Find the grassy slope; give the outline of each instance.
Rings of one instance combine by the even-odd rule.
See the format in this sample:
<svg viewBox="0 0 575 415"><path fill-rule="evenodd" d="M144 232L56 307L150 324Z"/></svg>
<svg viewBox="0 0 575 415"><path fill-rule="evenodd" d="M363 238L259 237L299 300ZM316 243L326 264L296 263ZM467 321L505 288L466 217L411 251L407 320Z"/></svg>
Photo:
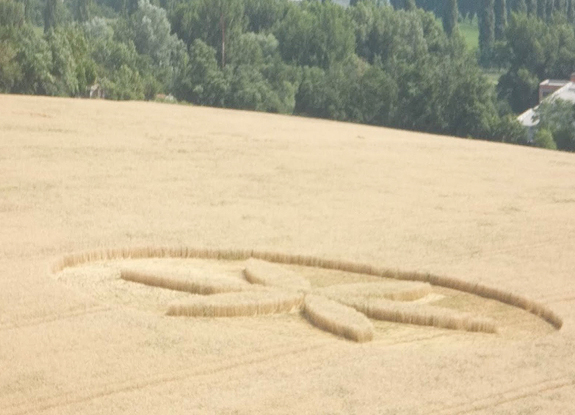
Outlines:
<svg viewBox="0 0 575 415"><path fill-rule="evenodd" d="M381 413L382 408L397 414L466 412L475 405L486 408L483 413L521 414L532 408L544 408L548 413L571 414L575 379L573 285L575 225L573 221L575 158L572 154L294 117L138 102L126 103L0 95L0 362L0 407L5 415L40 412L44 414L193 413ZM172 318L98 300L95 290L71 288L50 277L49 265L65 252L103 247L148 244L254 248L364 261L391 267L432 272L485 283L540 298L566 319L562 331L531 331L529 324L516 336L461 333L375 322L375 341L362 345L346 342L314 328L298 315L232 319L198 319ZM94 265L94 288L104 269Z"/></svg>

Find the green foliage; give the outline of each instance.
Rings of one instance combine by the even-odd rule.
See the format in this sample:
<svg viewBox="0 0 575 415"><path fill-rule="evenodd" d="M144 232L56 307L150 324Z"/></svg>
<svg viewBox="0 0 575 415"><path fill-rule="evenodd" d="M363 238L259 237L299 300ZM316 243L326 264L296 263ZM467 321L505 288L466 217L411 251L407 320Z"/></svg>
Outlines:
<svg viewBox="0 0 575 415"><path fill-rule="evenodd" d="M186 49L184 43L171 33L171 27L164 9L153 5L147 0L140 0L138 10L131 16L131 29L128 33L133 33L133 41L137 51L141 55L147 56L151 59L151 63L156 76L160 82L166 86L169 86L172 80L172 75L179 70L186 59Z"/></svg>
<svg viewBox="0 0 575 415"><path fill-rule="evenodd" d="M531 4L529 6L526 0L514 0L513 3L512 8L513 12L515 12L521 14L525 14L529 13L530 7L530 6L533 7L533 1L535 4L535 11L536 9L536 5L538 0L532 0L534 1L529 0L530 3Z"/></svg>
<svg viewBox="0 0 575 415"><path fill-rule="evenodd" d="M230 77L230 87L226 103L229 107L233 108L272 112L287 112L282 104L281 100L277 93L269 82L260 71L254 70L255 68L250 65L239 65L234 68Z"/></svg>
<svg viewBox="0 0 575 415"><path fill-rule="evenodd" d="M11 0L4 0L0 2L0 27L5 29L9 28L20 27L24 24L25 20L25 9L24 4Z"/></svg>
<svg viewBox="0 0 575 415"><path fill-rule="evenodd" d="M545 19L546 17L546 12L547 0L538 0L537 3L537 17L540 19Z"/></svg>
<svg viewBox="0 0 575 415"><path fill-rule="evenodd" d="M304 2L301 7L290 7L286 15L277 28L274 33L280 44L280 52L285 62L301 66L318 66L326 69L333 65L341 63L354 53L354 32L353 23L346 10L330 2L323 4L315 2Z"/></svg>
<svg viewBox="0 0 575 415"><path fill-rule="evenodd" d="M189 46L195 39L199 39L216 50L220 66L224 68L226 61L226 42L239 36L247 28L248 20L244 10L244 2L240 0L199 0L192 2L183 2L177 6L171 16L171 20L174 32Z"/></svg>
<svg viewBox="0 0 575 415"><path fill-rule="evenodd" d="M203 105L302 115L529 145L524 128L511 115L499 116L532 105L537 100L537 84L543 77L566 77L575 67L575 31L567 17L570 2L552 3L559 12L547 21L515 13L504 32L506 1L497 0L495 11L493 0L394 0L391 8L384 0L359 0L346 9L331 1L239 0L75 0L63 4L59 0L0 0L0 92L72 96L86 96L94 84L98 84L107 99L155 99L157 94L173 94L178 100ZM491 81L484 76L468 43L477 44L478 28L471 19L479 13L482 63L507 69L498 84L499 102ZM558 126L555 116L542 115L542 125L551 132L559 149L574 148L568 122ZM512 11L521 7L521 0L510 3ZM535 14L535 2L522 3ZM40 27L43 14L46 32L42 36ZM460 25L458 9L465 20Z"/></svg>
<svg viewBox="0 0 575 415"><path fill-rule="evenodd" d="M107 98L119 100L140 100L144 99L144 83L141 76L136 70L132 69L126 64L122 64L118 70L114 72L112 77L102 79L101 84L105 91Z"/></svg>
<svg viewBox="0 0 575 415"><path fill-rule="evenodd" d="M495 20L494 29L494 36L496 41L504 39L505 32L505 28L507 24L507 9L506 0L494 0L494 16Z"/></svg>
<svg viewBox="0 0 575 415"><path fill-rule="evenodd" d="M538 1L536 0L525 0L525 10L520 10L518 9L514 11L518 12L522 12L526 13L530 16L536 16L537 12L537 5Z"/></svg>
<svg viewBox="0 0 575 415"><path fill-rule="evenodd" d="M90 17L92 5L92 0L74 0L72 4L73 4L73 12L75 20L82 23L88 21Z"/></svg>
<svg viewBox="0 0 575 415"><path fill-rule="evenodd" d="M0 92L9 92L13 90L14 86L21 74L21 69L19 63L16 59L17 53L17 45L10 39L0 35Z"/></svg>
<svg viewBox="0 0 575 415"><path fill-rule="evenodd" d="M534 142L535 146L548 149L556 150L557 146L553 138L552 132L547 129L543 128L539 128L536 133L534 137Z"/></svg>
<svg viewBox="0 0 575 415"><path fill-rule="evenodd" d="M305 67L302 79L296 98L295 113L316 117L328 118L345 121L352 121L380 125L390 125L395 113L394 104L397 100L397 86L390 76L377 65L367 66L359 60L336 66L325 72L321 69L316 67Z"/></svg>
<svg viewBox="0 0 575 415"><path fill-rule="evenodd" d="M284 17L288 9L289 5L288 0L276 0L272 1L252 0L244 0L244 6L245 14L248 18L248 22L247 31L256 33L263 32L271 32L275 27Z"/></svg>
<svg viewBox="0 0 575 415"><path fill-rule="evenodd" d="M202 105L217 106L224 106L225 102L225 98L229 89L229 84L221 70L220 71L216 57L216 50L200 39L196 39L190 47L190 55L189 62L178 83L175 93L176 98Z"/></svg>
<svg viewBox="0 0 575 415"><path fill-rule="evenodd" d="M58 31L50 31L47 38L52 57L52 67L50 71L54 78L57 94L62 95L68 95L73 96L79 94L79 85L76 72L76 64L71 46L65 33Z"/></svg>
<svg viewBox="0 0 575 415"><path fill-rule="evenodd" d="M62 9L61 2L58 0L46 0L45 5L43 17L44 17L44 32L46 33L56 28L62 19L63 10Z"/></svg>
<svg viewBox="0 0 575 415"><path fill-rule="evenodd" d="M538 89L539 80L536 75L532 74L526 67L521 67L514 70L510 70L501 77L498 84L498 90L499 96L509 102L513 111L517 113L521 112L537 104L538 98L537 87Z"/></svg>
<svg viewBox="0 0 575 415"><path fill-rule="evenodd" d="M538 98L537 90L540 81L549 78L556 78L563 79L568 78L575 67L575 33L574 26L559 18L549 25L537 18L519 14L513 15L506 32L506 40L510 58L508 71L501 78L498 85L499 97L508 100L514 112L521 112L537 104Z"/></svg>
<svg viewBox="0 0 575 415"><path fill-rule="evenodd" d="M553 140L556 143L557 149L568 151L575 151L575 107L573 103L559 99L545 101L536 109L536 115L539 120L538 128L552 132Z"/></svg>
<svg viewBox="0 0 575 415"><path fill-rule="evenodd" d="M517 121L515 117L511 115L507 115L497 119L496 118L492 125L490 137L491 140L514 144L527 145L529 144L528 140L527 129Z"/></svg>
<svg viewBox="0 0 575 415"><path fill-rule="evenodd" d="M493 47L495 39L495 25L494 4L494 0L481 0L481 7L479 17L479 42L480 60L484 65L488 65L491 60L492 56Z"/></svg>
<svg viewBox="0 0 575 415"><path fill-rule="evenodd" d="M412 11L416 9L416 5L415 0L404 0L405 5L404 6L405 10L408 11Z"/></svg>
<svg viewBox="0 0 575 415"><path fill-rule="evenodd" d="M444 31L449 35L454 31L457 25L459 14L457 6L457 0L444 0L444 9L442 18Z"/></svg>
<svg viewBox="0 0 575 415"><path fill-rule="evenodd" d="M19 75L15 81L11 92L27 94L54 95L57 93L54 76L51 74L52 60L52 56L49 45L43 38L36 36L34 32L30 29L26 29L19 33L16 39L16 47L17 53L13 60L19 65Z"/></svg>

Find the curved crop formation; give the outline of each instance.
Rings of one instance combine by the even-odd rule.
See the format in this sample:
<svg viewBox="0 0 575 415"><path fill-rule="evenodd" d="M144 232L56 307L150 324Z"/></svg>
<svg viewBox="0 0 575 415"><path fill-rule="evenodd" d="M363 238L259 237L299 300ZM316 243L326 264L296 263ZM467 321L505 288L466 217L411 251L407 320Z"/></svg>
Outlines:
<svg viewBox="0 0 575 415"><path fill-rule="evenodd" d="M173 290L205 295L237 291L241 291L246 288L246 284L242 284L241 281L230 278L219 276L204 277L195 275L190 275L182 273L170 273L146 270L130 269L121 269L121 279L146 285Z"/></svg>
<svg viewBox="0 0 575 415"><path fill-rule="evenodd" d="M339 300L339 298L352 297L366 297L370 298L374 297L387 299L393 301L412 301L420 299L426 296L432 292L431 285L427 283L422 283L412 282L408 283L401 281L392 281L394 282L368 283L363 283L341 284L329 286L317 290L317 292L330 298L335 297Z"/></svg>
<svg viewBox="0 0 575 415"><path fill-rule="evenodd" d="M245 260L252 258L278 263L317 267L327 269L366 274L374 276L403 280L425 282L430 284L460 291L499 301L506 304L523 309L543 319L557 329L561 329L563 322L561 317L543 304L523 296L481 284L464 281L455 278L433 275L428 273L408 272L393 270L360 263L326 259L311 256L295 255L254 250L237 250L206 249L187 247L139 247L134 248L106 249L66 255L53 265L53 271L57 272L65 268L96 261L107 260L146 258L196 258L222 260Z"/></svg>
<svg viewBox="0 0 575 415"><path fill-rule="evenodd" d="M301 309L303 302L305 296L301 293L292 292L262 291L219 294L207 297L198 296L184 301L178 301L169 305L166 315L175 316L202 317L225 317L252 316L292 312Z"/></svg>
<svg viewBox="0 0 575 415"><path fill-rule="evenodd" d="M427 305L417 305L417 306L385 300L380 300L342 299L341 302L374 319L400 323L427 326L457 330L476 332L497 333L497 328L495 322L491 319L476 317L467 313L464 313Z"/></svg>
<svg viewBox="0 0 575 415"><path fill-rule="evenodd" d="M357 342L366 342L373 339L374 331L374 327L367 317L363 314L350 307L323 297L312 295L306 295L305 300L304 311L309 320L316 326L322 329Z"/></svg>
<svg viewBox="0 0 575 415"><path fill-rule="evenodd" d="M299 291L308 292L311 290L311 284L304 278L295 273L278 266L275 264L258 259L250 258L247 262L246 268L244 270L244 274L246 278L250 283Z"/></svg>

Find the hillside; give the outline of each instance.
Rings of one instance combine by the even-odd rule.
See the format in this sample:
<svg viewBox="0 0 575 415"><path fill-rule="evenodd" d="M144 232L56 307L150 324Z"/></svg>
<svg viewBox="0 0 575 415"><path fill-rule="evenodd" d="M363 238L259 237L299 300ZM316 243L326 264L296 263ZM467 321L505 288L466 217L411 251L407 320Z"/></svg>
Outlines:
<svg viewBox="0 0 575 415"><path fill-rule="evenodd" d="M574 154L313 119L179 105L0 95L0 406L2 414L368 414L509 414L532 413L572 414L575 389L575 348L573 272L575 265L575 159ZM398 271L417 271L482 284L534 299L560 316L564 326L559 330L526 310L434 285L433 293L414 301L415 307L441 307L454 312L467 312L496 321L499 332L469 332L370 319L374 338L361 344L317 328L300 312L227 318L168 316L166 306L194 295L127 281L118 274L129 266L169 273L192 272L200 285L244 289L243 260L227 254L217 258L129 258L136 250L83 264L60 260L70 253L128 247L150 247L158 252L165 246L178 248L181 257L190 248L253 250L347 261L354 261ZM295 262L283 266L282 282L298 280L323 296L347 283L356 290L383 279L371 275L300 266ZM266 294L265 286L246 295Z"/></svg>

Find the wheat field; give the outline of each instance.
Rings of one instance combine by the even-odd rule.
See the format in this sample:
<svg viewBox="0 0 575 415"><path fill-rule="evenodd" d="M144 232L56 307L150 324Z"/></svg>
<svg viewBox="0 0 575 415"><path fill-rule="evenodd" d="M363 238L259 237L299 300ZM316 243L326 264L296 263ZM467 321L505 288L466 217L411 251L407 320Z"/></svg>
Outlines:
<svg viewBox="0 0 575 415"><path fill-rule="evenodd" d="M0 95L0 414L468 414L572 414L575 410L575 154L294 117L140 102L115 102ZM359 317L372 341L350 342L328 328L339 327L338 307L317 296L323 292L356 293L381 281L416 280L404 306L422 310L439 308L495 322L497 333L475 332ZM250 257L281 264L287 275L297 275L323 331L311 323L300 291L267 292L269 288L245 279ZM227 296L248 311L236 317L185 316L196 304L236 315ZM121 279L122 270L161 270L142 283ZM188 291L168 289L182 285L172 278L188 271L201 280ZM250 308L254 302L261 304L262 315Z"/></svg>

